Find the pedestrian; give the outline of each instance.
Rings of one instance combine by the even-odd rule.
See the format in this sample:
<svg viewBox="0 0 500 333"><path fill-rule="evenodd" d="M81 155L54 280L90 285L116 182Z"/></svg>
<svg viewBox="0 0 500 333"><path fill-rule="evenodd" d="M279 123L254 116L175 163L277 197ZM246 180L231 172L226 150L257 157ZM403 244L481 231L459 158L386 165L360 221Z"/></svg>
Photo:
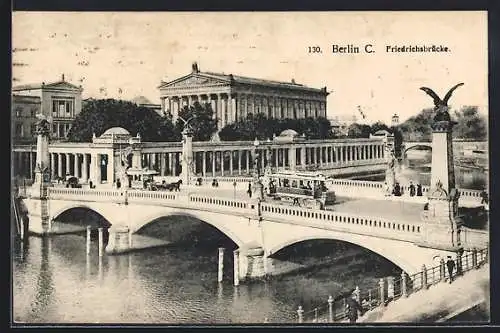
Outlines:
<svg viewBox="0 0 500 333"><path fill-rule="evenodd" d="M415 185L410 181L409 189L409 193L411 197L415 196L416 188L415 190Z"/></svg>
<svg viewBox="0 0 500 333"><path fill-rule="evenodd" d="M396 183L394 186L394 190L393 192L394 196L401 196L401 185L400 187L399 183Z"/></svg>
<svg viewBox="0 0 500 333"><path fill-rule="evenodd" d="M384 182L384 184L385 196L389 196L391 195L390 190L390 188L388 184L386 183L388 182Z"/></svg>
<svg viewBox="0 0 500 333"><path fill-rule="evenodd" d="M116 184L117 189L120 189L121 187L121 183L120 179L117 179Z"/></svg>
<svg viewBox="0 0 500 333"><path fill-rule="evenodd" d="M362 316L364 312L364 311L360 304L357 302L355 293L352 293L351 297L346 298L346 313L350 323L356 323L356 322L358 318L358 310Z"/></svg>
<svg viewBox="0 0 500 333"><path fill-rule="evenodd" d="M448 269L449 277L449 282L451 285L453 278L453 272L455 267L455 263L452 259L451 256L447 256L447 260L446 264Z"/></svg>
<svg viewBox="0 0 500 333"><path fill-rule="evenodd" d="M251 199L252 196L252 193L251 184L249 181L248 186L247 193Z"/></svg>
<svg viewBox="0 0 500 333"><path fill-rule="evenodd" d="M488 194L483 188L483 190L480 194L481 200L481 204L487 204L488 202Z"/></svg>
<svg viewBox="0 0 500 333"><path fill-rule="evenodd" d="M416 195L418 196L422 196L422 185L419 183L417 183L416 191Z"/></svg>

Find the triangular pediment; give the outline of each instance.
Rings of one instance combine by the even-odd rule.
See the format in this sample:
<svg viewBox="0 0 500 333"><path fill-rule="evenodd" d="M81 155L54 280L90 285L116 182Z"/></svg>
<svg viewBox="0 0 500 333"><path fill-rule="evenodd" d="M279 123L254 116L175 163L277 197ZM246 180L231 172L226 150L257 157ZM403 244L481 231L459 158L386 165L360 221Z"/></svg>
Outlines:
<svg viewBox="0 0 500 333"><path fill-rule="evenodd" d="M43 87L45 88L55 89L70 90L80 90L81 88L65 81L60 81L58 82L47 84Z"/></svg>
<svg viewBox="0 0 500 333"><path fill-rule="evenodd" d="M191 74L169 82L165 82L160 85L159 89L187 87L198 87L220 85L224 85L229 83L229 80L219 79L207 76L200 73L191 73Z"/></svg>

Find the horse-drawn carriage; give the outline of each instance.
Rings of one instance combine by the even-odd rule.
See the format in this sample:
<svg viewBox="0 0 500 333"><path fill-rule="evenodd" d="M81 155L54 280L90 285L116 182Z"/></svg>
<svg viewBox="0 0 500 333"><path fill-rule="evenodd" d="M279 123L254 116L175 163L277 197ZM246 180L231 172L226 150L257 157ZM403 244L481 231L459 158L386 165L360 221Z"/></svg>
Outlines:
<svg viewBox="0 0 500 333"><path fill-rule="evenodd" d="M267 174L264 177L264 185L267 190L267 195L276 200L283 200L290 201L295 205L309 208L324 209L325 206L334 204L336 199L335 192L326 187L327 179L324 175L318 172L309 172L305 171L301 172L284 171L279 173Z"/></svg>

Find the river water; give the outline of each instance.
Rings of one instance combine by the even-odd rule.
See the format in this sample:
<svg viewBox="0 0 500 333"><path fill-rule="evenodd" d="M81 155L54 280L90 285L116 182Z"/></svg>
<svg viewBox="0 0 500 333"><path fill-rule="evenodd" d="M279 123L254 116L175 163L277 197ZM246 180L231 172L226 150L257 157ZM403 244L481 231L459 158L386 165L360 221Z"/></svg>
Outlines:
<svg viewBox="0 0 500 333"><path fill-rule="evenodd" d="M42 238L32 236L23 244L17 241L13 243L12 317L15 322L30 323L157 323L161 324L260 323L297 323L297 306L302 305L306 311L318 306L325 306L329 295L335 296L353 288L357 285L361 288L376 287L379 277L399 275L400 270L391 263L375 254L350 244L326 240L308 241L291 246L275 254L278 259L302 264L309 267L264 281L240 284L237 288L232 285L232 251L237 246L218 231L199 221L189 221L190 225L169 223L168 219L160 219L144 230L145 234L177 240L169 246L116 256L98 257L96 239L92 241L91 255L85 255L85 235L65 235ZM219 246L226 247L224 283L217 283L217 250ZM459 186L472 188L481 186L485 181L485 175L461 178L458 174ZM410 165L406 169L406 173L413 180L417 174L426 179L426 171ZM81 215L69 213L64 219L71 222L71 218L80 220Z"/></svg>

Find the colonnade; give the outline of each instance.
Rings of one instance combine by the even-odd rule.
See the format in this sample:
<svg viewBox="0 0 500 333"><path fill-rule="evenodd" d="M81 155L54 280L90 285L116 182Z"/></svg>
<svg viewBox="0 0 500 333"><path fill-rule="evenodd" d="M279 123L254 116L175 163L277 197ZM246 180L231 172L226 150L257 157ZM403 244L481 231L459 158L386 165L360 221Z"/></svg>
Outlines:
<svg viewBox="0 0 500 333"><path fill-rule="evenodd" d="M250 175L253 171L253 161L257 155L260 171L270 166L274 170L289 170L305 169L309 167L326 168L332 168L345 165L350 166L360 162L378 160L385 158L383 144L355 145L344 144L340 146L315 145L278 147L269 146L249 149L243 147L206 149L194 148L193 153L193 167L196 174L204 177ZM160 176L178 176L181 172L182 153L178 152L146 152L142 151L142 165L158 171Z"/></svg>
<svg viewBox="0 0 500 333"><path fill-rule="evenodd" d="M221 145L208 143L197 147L193 147L193 167L196 175L206 177L248 175L253 174L254 160L258 156L258 166L261 173L267 168L274 170L305 170L311 167L321 169L361 165L372 162L377 162L384 158L384 146L382 142L346 143L348 142L300 143L293 144L285 143L262 144L256 147L248 142L225 147ZM111 183L116 180L116 170L115 161L119 162L113 155L111 149L106 153L101 149L97 153L95 148L88 147L89 153L80 153L50 152L50 170L52 179L63 178L68 175L78 177L82 183L92 180L94 184ZM179 148L144 147L138 150L138 160L134 163L134 167L146 167L157 171L160 176L179 176L182 171L182 147L179 143ZM14 151L14 173L32 179L35 170L36 152Z"/></svg>
<svg viewBox="0 0 500 333"><path fill-rule="evenodd" d="M248 114L254 114L263 113L269 118L290 118L295 119L300 118L326 116L326 102L323 97L313 98L300 96L284 97L277 97L273 95L250 93L215 93L192 95L166 96L161 98L162 110L169 112L173 115L174 122L176 120L180 109L187 105L191 105L195 102L202 104L209 103L214 111L214 116L218 121L218 128L221 128L229 124L246 118Z"/></svg>

